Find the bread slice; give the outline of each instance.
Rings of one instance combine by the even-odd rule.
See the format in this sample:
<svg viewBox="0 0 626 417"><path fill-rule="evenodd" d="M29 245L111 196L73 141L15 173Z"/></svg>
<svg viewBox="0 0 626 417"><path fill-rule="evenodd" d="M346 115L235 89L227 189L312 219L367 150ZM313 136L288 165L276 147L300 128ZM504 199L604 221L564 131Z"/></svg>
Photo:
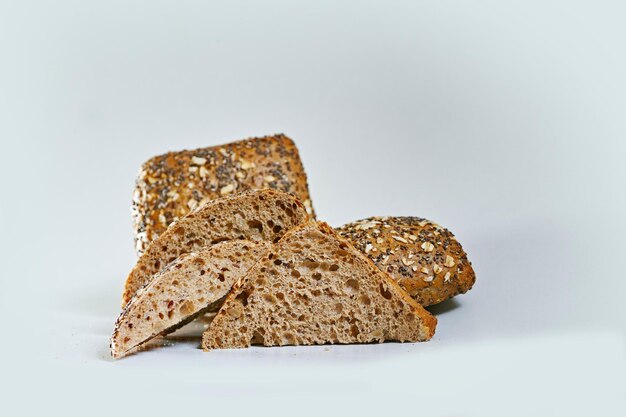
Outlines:
<svg viewBox="0 0 626 417"><path fill-rule="evenodd" d="M172 222L182 217L204 202L243 191L270 188L293 194L301 200L312 217L314 213L308 189L307 178L297 149L293 141L285 135L278 135L247 139L223 145L168 153L154 157L143 164L136 182L136 186L133 196L132 214L135 236L135 249L139 256L146 250L148 244L162 234Z"/></svg>
<svg viewBox="0 0 626 417"><path fill-rule="evenodd" d="M147 283L159 271L182 254L197 251L207 246L224 241L242 239L257 241L263 240L272 242L277 240L288 230L297 225L308 221L309 217L303 204L294 196L277 190L266 189L258 191L250 191L208 202L170 226L162 235L150 244L145 252L140 258L126 280L122 308L126 305L137 290Z"/></svg>
<svg viewBox="0 0 626 417"><path fill-rule="evenodd" d="M387 340L408 341L424 341L430 339L435 331L436 319L412 299L387 275L376 268L367 257L338 235L325 223L310 222L289 231L249 272L244 279L236 284L208 329L203 335L203 349L241 348L256 344L268 346L283 345L304 345L334 343L364 343Z"/></svg>
<svg viewBox="0 0 626 417"><path fill-rule="evenodd" d="M387 273L419 303L425 306L435 304L470 290L475 282L475 273L465 251L450 231L431 221L417 217L372 217L353 222L336 229L339 234L348 240L374 262L379 269Z"/></svg>
<svg viewBox="0 0 626 417"><path fill-rule="evenodd" d="M118 319L111 340L111 353L114 358L119 358L132 352L142 344L159 335L167 334L203 313L212 305L221 301L237 280L243 277L258 259L269 251L272 244L264 241L254 242L243 240L238 240L219 243L195 253L182 255L155 276L148 285L138 291Z"/></svg>

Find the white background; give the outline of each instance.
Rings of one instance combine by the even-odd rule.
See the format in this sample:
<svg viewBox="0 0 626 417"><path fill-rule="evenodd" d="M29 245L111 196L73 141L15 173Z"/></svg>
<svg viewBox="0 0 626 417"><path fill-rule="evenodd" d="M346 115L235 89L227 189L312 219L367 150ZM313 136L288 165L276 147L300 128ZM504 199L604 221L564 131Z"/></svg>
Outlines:
<svg viewBox="0 0 626 417"><path fill-rule="evenodd" d="M80 415L180 414L397 415L481 416L488 415L625 415L625 237L626 75L624 8L622 1L479 1L370 1L296 2L108 1L0 1L0 138L2 151L0 201L1 310L3 319L0 411ZM164 151L205 146L283 131L299 145L319 217L334 225L372 215L416 215L430 218L454 231L475 265L478 280L472 292L432 309L440 320L434 339L426 343L202 352L192 330L173 344L114 362L108 357L108 339L118 312L123 280L134 263L129 206L135 176L142 161Z"/></svg>

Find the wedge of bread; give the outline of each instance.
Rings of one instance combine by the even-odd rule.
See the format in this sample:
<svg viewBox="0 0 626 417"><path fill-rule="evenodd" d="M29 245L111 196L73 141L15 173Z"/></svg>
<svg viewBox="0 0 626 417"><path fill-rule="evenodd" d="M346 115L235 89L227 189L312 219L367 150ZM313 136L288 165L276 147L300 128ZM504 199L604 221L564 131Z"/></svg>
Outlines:
<svg viewBox="0 0 626 417"><path fill-rule="evenodd" d="M249 191L208 202L180 219L150 244L127 277L123 297L122 307L126 306L137 290L150 281L153 275L183 254L200 250L208 246L224 241L242 239L256 241L276 241L288 230L299 224L307 222L309 217L303 204L293 195L276 190L267 189L256 191Z"/></svg>
<svg viewBox="0 0 626 417"><path fill-rule="evenodd" d="M336 229L338 233L349 241L375 263L378 268L388 274L419 303L425 306L435 304L470 290L475 282L475 273L465 251L450 231L433 222L417 217L371 217L350 223Z"/></svg>
<svg viewBox="0 0 626 417"><path fill-rule="evenodd" d="M264 241L256 242L240 240L217 243L196 253L182 255L160 272L144 287L137 292L118 319L111 340L111 355L115 358L120 358L134 351L143 344L156 336L168 334L206 311L213 305L221 302L236 281L244 276L257 260L269 251L272 244Z"/></svg>
<svg viewBox="0 0 626 417"><path fill-rule="evenodd" d="M310 222L289 231L249 272L246 277L236 283L219 312L203 336L203 349L248 347L252 344L261 344L266 346L381 342L385 340L410 341L424 341L430 339L435 331L436 319L410 297L386 274L382 272L363 254L324 223Z"/></svg>
<svg viewBox="0 0 626 417"><path fill-rule="evenodd" d="M248 139L223 145L163 154L152 158L143 164L140 171L133 196L132 214L135 236L135 249L139 256L146 250L148 244L162 234L172 222L182 217L204 202L217 198L247 190L271 188L296 195L303 203L310 215L314 216L308 189L307 178L301 162L298 150L292 140L283 134Z"/></svg>

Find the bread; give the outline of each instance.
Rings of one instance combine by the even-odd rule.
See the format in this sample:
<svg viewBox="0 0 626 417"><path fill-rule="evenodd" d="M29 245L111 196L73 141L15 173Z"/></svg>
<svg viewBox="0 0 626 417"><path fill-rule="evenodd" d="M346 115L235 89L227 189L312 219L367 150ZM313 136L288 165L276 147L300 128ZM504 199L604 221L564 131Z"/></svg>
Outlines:
<svg viewBox="0 0 626 417"><path fill-rule="evenodd" d="M272 244L264 241L254 242L243 240L236 240L215 244L196 253L182 255L160 272L144 287L137 292L118 319L111 340L111 355L115 358L119 358L132 352L144 343L157 336L167 334L208 310L211 305L220 303L231 288L235 281L243 277L258 259L269 251Z"/></svg>
<svg viewBox="0 0 626 417"><path fill-rule="evenodd" d="M255 241L263 240L272 242L277 240L288 230L297 225L308 221L309 217L303 204L294 196L277 190L266 189L258 191L249 191L208 202L177 221L148 246L127 278L123 296L123 307L127 304L136 291L150 280L152 276L178 257L183 254L200 250L207 246L223 241L238 239L245 239Z"/></svg>
<svg viewBox="0 0 626 417"><path fill-rule="evenodd" d="M182 217L204 202L217 198L247 190L271 188L293 194L301 200L310 215L315 217L309 194L306 174L303 168L297 148L291 139L284 135L277 135L249 139L218 146L163 154L152 158L143 164L137 179L133 196L132 213L135 237L135 247L137 254L141 255L149 243L163 233L172 222Z"/></svg>
<svg viewBox="0 0 626 417"><path fill-rule="evenodd" d="M364 343L387 340L408 341L426 341L434 334L436 319L412 299L386 274L377 269L369 259L336 233L325 223L310 222L289 231L281 239L233 288L219 312L203 336L203 349L247 347L251 344L274 345L304 345L334 343Z"/></svg>
<svg viewBox="0 0 626 417"><path fill-rule="evenodd" d="M475 281L475 273L461 245L450 231L433 222L417 217L372 217L353 222L336 229L339 234L348 240L374 262L379 269L387 273L419 303L425 306L435 304L471 289Z"/></svg>

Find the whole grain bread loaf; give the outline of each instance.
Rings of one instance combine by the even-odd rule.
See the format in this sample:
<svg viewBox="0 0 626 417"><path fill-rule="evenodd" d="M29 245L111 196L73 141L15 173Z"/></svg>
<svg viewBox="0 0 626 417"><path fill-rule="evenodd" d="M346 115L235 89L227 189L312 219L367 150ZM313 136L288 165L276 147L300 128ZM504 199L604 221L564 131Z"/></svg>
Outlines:
<svg viewBox="0 0 626 417"><path fill-rule="evenodd" d="M309 222L287 232L261 260L235 285L218 313L203 336L203 349L247 347L254 343L267 346L284 345L304 345L334 343L364 343L387 340L408 341L424 341L430 339L435 331L436 319L419 305L386 274L380 271L368 258L335 232L326 223Z"/></svg>
<svg viewBox="0 0 626 417"><path fill-rule="evenodd" d="M294 195L271 189L265 189L246 192L210 201L178 220L148 246L145 252L139 259L127 278L123 296L122 308L128 303L138 289L150 281L153 276L167 265L183 254L200 250L208 246L224 241L242 239L256 241L264 240L271 242L277 241L286 231L309 220L309 216L304 206Z"/></svg>
<svg viewBox="0 0 626 417"><path fill-rule="evenodd" d="M111 353L114 358L125 356L156 336L168 334L207 311L213 305L220 303L236 281L244 276L259 258L269 251L272 244L265 241L254 242L245 240L235 240L218 243L195 253L182 255L160 272L145 286L138 290L118 319L111 340Z"/></svg>
<svg viewBox="0 0 626 417"><path fill-rule="evenodd" d="M135 236L135 249L139 256L146 250L148 244L162 234L172 222L182 217L204 202L243 191L270 188L293 194L301 200L310 215L315 217L308 189L307 178L297 149L293 141L285 135L278 135L248 139L218 146L168 153L154 157L143 164L140 171L133 196L132 214Z"/></svg>
<svg viewBox="0 0 626 417"><path fill-rule="evenodd" d="M417 217L371 217L350 223L336 229L339 234L348 240L376 264L379 269L387 273L419 303L425 306L435 304L470 290L475 282L475 273L465 251L450 231L429 220Z"/></svg>

